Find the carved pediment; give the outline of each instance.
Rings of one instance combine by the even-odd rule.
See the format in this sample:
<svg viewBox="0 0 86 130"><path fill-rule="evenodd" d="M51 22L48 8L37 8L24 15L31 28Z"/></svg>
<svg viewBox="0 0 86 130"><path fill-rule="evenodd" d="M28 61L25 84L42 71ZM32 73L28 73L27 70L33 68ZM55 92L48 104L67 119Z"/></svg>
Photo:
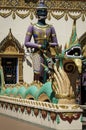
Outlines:
<svg viewBox="0 0 86 130"><path fill-rule="evenodd" d="M11 28L7 36L8 37L3 38L5 39L0 43L0 53L6 53L15 54L24 53L24 49L23 48L20 44L18 40L14 37L11 31Z"/></svg>
<svg viewBox="0 0 86 130"><path fill-rule="evenodd" d="M18 53L19 52L15 45L8 42L8 44L3 48L3 52L6 53Z"/></svg>

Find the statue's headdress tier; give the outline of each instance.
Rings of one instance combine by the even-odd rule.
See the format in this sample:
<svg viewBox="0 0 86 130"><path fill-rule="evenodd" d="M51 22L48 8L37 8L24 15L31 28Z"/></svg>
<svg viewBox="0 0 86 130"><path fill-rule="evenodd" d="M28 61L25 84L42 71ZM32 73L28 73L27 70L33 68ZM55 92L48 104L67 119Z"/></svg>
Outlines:
<svg viewBox="0 0 86 130"><path fill-rule="evenodd" d="M35 8L40 9L47 9L47 7L44 2L44 0L40 0L38 6Z"/></svg>

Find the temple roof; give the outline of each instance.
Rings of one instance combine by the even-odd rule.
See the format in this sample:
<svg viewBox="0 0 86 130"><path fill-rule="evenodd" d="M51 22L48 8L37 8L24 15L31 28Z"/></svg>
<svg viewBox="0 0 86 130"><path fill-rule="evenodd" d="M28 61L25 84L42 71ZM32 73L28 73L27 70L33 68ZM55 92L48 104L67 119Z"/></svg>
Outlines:
<svg viewBox="0 0 86 130"><path fill-rule="evenodd" d="M14 48L16 52L20 53L24 53L24 49L23 48L19 42L13 35L11 31L11 29L9 29L9 32L7 36L1 41L0 46L0 52L4 52L6 49L6 48L10 46Z"/></svg>

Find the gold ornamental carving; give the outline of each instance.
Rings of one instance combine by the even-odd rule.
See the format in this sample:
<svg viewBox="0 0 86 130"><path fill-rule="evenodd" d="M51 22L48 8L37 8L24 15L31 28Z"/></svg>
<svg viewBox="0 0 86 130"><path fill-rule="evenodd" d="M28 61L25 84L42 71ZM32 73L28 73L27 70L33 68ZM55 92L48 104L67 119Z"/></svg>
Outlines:
<svg viewBox="0 0 86 130"><path fill-rule="evenodd" d="M19 62L19 82L22 83L23 81L23 57L20 57L18 58Z"/></svg>
<svg viewBox="0 0 86 130"><path fill-rule="evenodd" d="M86 15L86 0L48 0L50 1L45 0L45 4L47 5L48 9L48 20L51 20L51 16L58 20L64 17L64 18L66 21L70 18L74 20L76 20L80 18L83 20L81 21L85 21ZM19 0L21 1L15 0L2 0L0 3L0 16L4 18L5 18L11 15L14 20L16 17L17 16L23 19L27 17L30 17L31 20L34 19L35 14L35 10L38 4L39 0L30 0L27 2L24 1L26 0Z"/></svg>
<svg viewBox="0 0 86 130"><path fill-rule="evenodd" d="M7 47L6 46L4 53L17 53L17 51L15 47L11 45Z"/></svg>

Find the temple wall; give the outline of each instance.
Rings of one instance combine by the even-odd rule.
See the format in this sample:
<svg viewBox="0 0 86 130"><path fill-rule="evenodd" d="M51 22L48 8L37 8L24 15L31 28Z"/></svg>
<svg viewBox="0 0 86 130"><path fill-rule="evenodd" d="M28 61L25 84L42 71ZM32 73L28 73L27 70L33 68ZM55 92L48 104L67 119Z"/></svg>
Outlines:
<svg viewBox="0 0 86 130"><path fill-rule="evenodd" d="M16 39L20 42L21 45L24 45L24 41L27 28L31 22L34 23L38 20L34 17L34 19L32 20L28 17L24 19L22 19L17 16L16 15L16 19L13 19L12 16L8 16L10 17L4 18L0 17L0 42L7 36L10 28L11 28L12 33ZM63 45L68 42L72 31L72 28L73 20L70 18L69 17L67 22L64 18L64 17L59 20L55 20L57 19L51 18L50 22L49 20L46 20L47 23L52 24L55 28L58 40L59 45L65 46ZM33 68L27 65L26 60L25 60L23 64L23 67L24 81L29 83L32 82L33 78ZM86 31L86 21L83 22L80 17L80 20L79 18L76 23L77 35L79 39ZM28 56L25 57L29 58L29 59L31 63L31 58Z"/></svg>
<svg viewBox="0 0 86 130"><path fill-rule="evenodd" d="M65 106L61 104L62 105L58 104L60 105L44 102L46 103L42 102L38 101L38 102L31 100L15 98L10 97L6 97L0 96L0 114L4 114L11 117L21 120L25 121L30 122L41 125L42 126L47 127L47 129L60 130L82 130L82 110L78 107L77 109L76 105L67 105L67 107L65 103Z"/></svg>

